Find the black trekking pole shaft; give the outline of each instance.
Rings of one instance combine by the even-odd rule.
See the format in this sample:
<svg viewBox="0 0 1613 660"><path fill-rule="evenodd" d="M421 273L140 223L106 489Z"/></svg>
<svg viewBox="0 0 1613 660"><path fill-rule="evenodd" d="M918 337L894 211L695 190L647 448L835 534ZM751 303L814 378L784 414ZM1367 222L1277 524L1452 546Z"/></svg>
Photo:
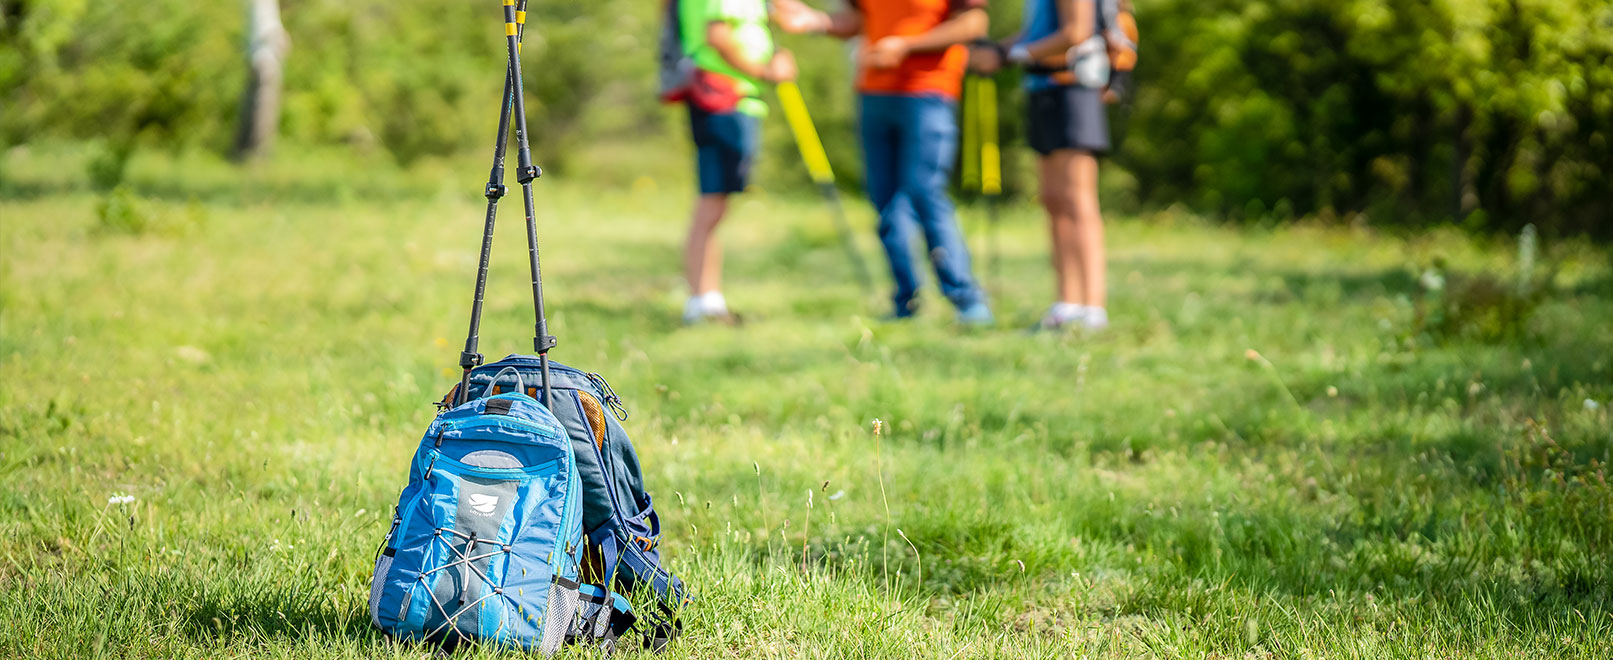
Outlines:
<svg viewBox="0 0 1613 660"><path fill-rule="evenodd" d="M988 221L987 234L988 266L989 288L993 294L1001 294L1001 281L1000 266L1001 258L998 237L1001 198L1001 194L989 194L987 198Z"/></svg>
<svg viewBox="0 0 1613 660"><path fill-rule="evenodd" d="M525 13L514 6L514 0L504 0L509 70L513 86L512 98L518 156L517 180L522 186L535 317L534 347L539 356L544 406L552 408L549 364L547 354L557 341L548 332L542 288L541 270L536 236L535 207L531 182L541 175L541 169L532 163L527 132L527 121L524 107L523 84L520 63L520 48L517 16ZM522 11L527 0L521 0Z"/></svg>
<svg viewBox="0 0 1613 660"><path fill-rule="evenodd" d="M980 95L975 117L979 123L980 143L981 193L987 198L988 221L987 234L988 266L988 288L1000 291L1001 278L1000 271L1001 256L998 241L1001 197L1003 180L1000 155L996 89L995 78L982 77L977 86Z"/></svg>
<svg viewBox="0 0 1613 660"><path fill-rule="evenodd" d="M838 190L833 182L817 184L821 193L831 207L833 219L843 248L853 266L856 278L865 292L873 292L874 284L867 265L856 248L851 228L839 196Z"/></svg>
<svg viewBox="0 0 1613 660"><path fill-rule="evenodd" d="M831 207L832 218L844 249L853 266L857 279L865 292L873 291L873 283L866 264L857 249L836 188L834 175L821 141L797 85L789 80L778 84L775 90L808 172Z"/></svg>
<svg viewBox="0 0 1613 660"><path fill-rule="evenodd" d="M484 192L487 203L473 303L465 346L460 357L462 374L454 405L464 404L468 397L468 382L471 371L482 363L482 357L478 351L480 322L482 314L493 237L499 199L505 194L504 177L504 162L507 149L514 83L510 70L507 66L493 165Z"/></svg>

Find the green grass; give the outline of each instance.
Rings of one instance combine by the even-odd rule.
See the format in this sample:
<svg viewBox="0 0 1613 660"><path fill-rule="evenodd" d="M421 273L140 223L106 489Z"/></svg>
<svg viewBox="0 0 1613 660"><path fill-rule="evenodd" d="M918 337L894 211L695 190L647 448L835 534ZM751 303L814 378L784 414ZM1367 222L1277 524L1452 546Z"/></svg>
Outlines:
<svg viewBox="0 0 1613 660"><path fill-rule="evenodd" d="M1613 442L1613 300L1606 254L1584 245L1546 245L1555 285L1507 340L1492 343L1420 330L1418 269L1442 257L1453 274L1510 278L1517 268L1510 244L1443 233L1408 238L1302 224L1272 229L1228 229L1174 213L1111 220L1113 329L1097 337L1024 335L1050 296L1042 222L1029 206L1005 211L997 330L960 333L937 296L915 323L879 324L879 302L856 291L821 206L806 197L750 195L724 228L729 299L752 319L744 328L679 328L678 250L690 195L686 182L646 179L609 187L556 177L538 184L543 253L557 359L605 374L622 397L666 531L666 557L699 594L670 657L1067 657L1602 658L1613 645L1613 498L1605 468ZM128 188L109 197L74 184L83 165L75 149L28 149L5 155L0 214L0 657L420 657L422 649L388 643L371 629L364 608L371 560L433 401L451 384L468 306L481 213L479 160L423 165L410 171L310 153L244 172L201 157L136 159ZM497 246L481 346L491 357L529 348L531 325L518 197L508 198ZM870 212L854 207L865 253L874 258Z"/></svg>

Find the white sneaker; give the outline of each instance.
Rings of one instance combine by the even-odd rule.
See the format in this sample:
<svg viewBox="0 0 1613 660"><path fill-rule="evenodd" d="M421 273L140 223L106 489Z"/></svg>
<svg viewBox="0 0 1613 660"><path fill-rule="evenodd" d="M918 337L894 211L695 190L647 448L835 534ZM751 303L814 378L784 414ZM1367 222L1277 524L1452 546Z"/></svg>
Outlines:
<svg viewBox="0 0 1613 660"><path fill-rule="evenodd" d="M1083 328L1089 331L1097 331L1105 329L1109 326L1109 319L1105 308L1093 306L1083 306L1084 308L1080 322Z"/></svg>
<svg viewBox="0 0 1613 660"><path fill-rule="evenodd" d="M692 325L701 321L704 316L704 309L699 296L692 296L686 302L682 316L682 322L686 325Z"/></svg>
<svg viewBox="0 0 1613 660"><path fill-rule="evenodd" d="M1052 306L1032 330L1049 331L1076 328L1091 331L1101 330L1108 327L1108 318L1105 308L1072 303L1056 302Z"/></svg>
<svg viewBox="0 0 1613 660"><path fill-rule="evenodd" d="M1078 304L1061 302L1054 302L1033 330L1057 330L1072 326L1081 322L1084 312L1084 306Z"/></svg>
<svg viewBox="0 0 1613 660"><path fill-rule="evenodd" d="M738 323L738 317L729 311L723 294L717 290L690 297L686 302L683 314L683 324L691 325L710 320L732 325Z"/></svg>

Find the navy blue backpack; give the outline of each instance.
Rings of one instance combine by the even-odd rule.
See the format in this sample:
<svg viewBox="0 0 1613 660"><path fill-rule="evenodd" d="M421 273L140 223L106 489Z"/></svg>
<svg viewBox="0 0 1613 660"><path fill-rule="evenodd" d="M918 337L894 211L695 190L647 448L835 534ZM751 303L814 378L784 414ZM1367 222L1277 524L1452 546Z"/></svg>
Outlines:
<svg viewBox="0 0 1613 660"><path fill-rule="evenodd" d="M461 381L439 403L440 410L416 450L388 532L377 554L369 601L372 622L390 636L452 647L467 641L516 648L548 655L567 643L596 645L608 653L626 631L640 630L645 647L659 652L682 630L677 616L690 599L682 582L662 568L659 554L660 524L644 485L637 454L620 423L628 414L604 378L548 360L556 341L547 332L531 185L540 174L528 147L518 51L526 1L505 3L506 51L505 93L492 171L484 193L488 201L469 329L460 359ZM479 330L498 200L503 196L505 147L512 118L518 147L516 175L524 196L535 319L534 356L513 355L487 365L478 351ZM622 593L638 595L654 609L635 613Z"/></svg>

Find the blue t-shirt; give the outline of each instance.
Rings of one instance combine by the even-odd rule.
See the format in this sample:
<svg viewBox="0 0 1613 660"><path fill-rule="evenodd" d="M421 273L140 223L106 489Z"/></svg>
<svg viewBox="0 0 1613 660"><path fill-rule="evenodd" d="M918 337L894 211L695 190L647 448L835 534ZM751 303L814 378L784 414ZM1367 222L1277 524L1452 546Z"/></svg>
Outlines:
<svg viewBox="0 0 1613 660"><path fill-rule="evenodd" d="M1026 0L1022 35L1019 43L1024 44L1032 43L1056 33L1061 25L1056 4L1057 0ZM1060 86L1047 74L1026 74L1023 78L1023 87L1030 91L1037 91Z"/></svg>
<svg viewBox="0 0 1613 660"><path fill-rule="evenodd" d="M1031 44L1058 31L1058 0L1024 0L1024 28L1019 39L1019 44ZM1026 73L1024 77L1024 89L1035 91L1060 86L1057 82L1053 82L1053 77L1043 73ZM1092 11L1098 15L1092 17L1092 27L1102 34L1103 30L1103 11L1098 10L1098 4L1104 0L1092 0Z"/></svg>

